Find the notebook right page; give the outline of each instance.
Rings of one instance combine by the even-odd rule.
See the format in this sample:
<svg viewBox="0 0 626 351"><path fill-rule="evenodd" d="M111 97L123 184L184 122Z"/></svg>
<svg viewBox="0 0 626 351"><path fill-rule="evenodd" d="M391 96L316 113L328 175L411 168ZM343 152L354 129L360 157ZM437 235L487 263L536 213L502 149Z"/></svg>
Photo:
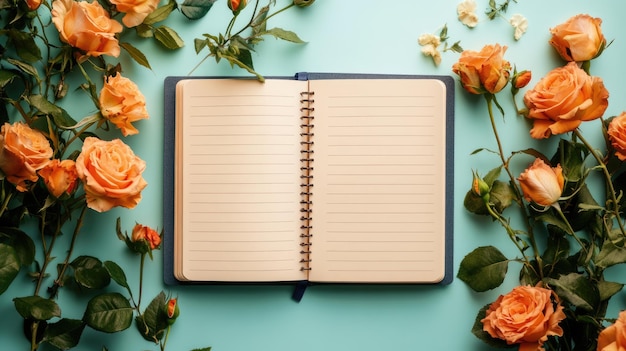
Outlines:
<svg viewBox="0 0 626 351"><path fill-rule="evenodd" d="M443 279L445 271L445 232L446 86L438 79L339 79L335 80L313 80L309 82L315 98L314 159L313 231L310 280L321 282L407 283L436 283Z"/></svg>

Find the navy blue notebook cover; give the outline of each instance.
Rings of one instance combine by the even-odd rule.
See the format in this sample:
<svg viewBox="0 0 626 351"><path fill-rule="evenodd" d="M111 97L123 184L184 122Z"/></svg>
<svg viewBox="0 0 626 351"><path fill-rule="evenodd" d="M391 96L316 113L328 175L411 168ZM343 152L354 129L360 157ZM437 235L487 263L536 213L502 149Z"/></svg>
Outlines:
<svg viewBox="0 0 626 351"><path fill-rule="evenodd" d="M164 185L163 234L164 280L167 285L186 284L292 284L296 287L293 298L298 301L301 297L306 286L319 283L351 283L351 281L316 281L307 279L263 281L241 281L241 279L231 281L222 278L201 280L190 279L177 279L175 264L176 220L177 215L175 209L176 190L186 185L177 182L176 158L177 154L176 145L182 140L176 140L177 116L177 91L177 84L182 81L201 79L216 80L232 77L177 77L166 77L164 85L164 158L163 173ZM399 281L385 282L381 280L370 282L365 279L360 281L357 279L356 283L415 284L449 284L453 279L453 213L454 137L454 80L449 76L403 75L317 73L298 73L293 77L267 77L266 80L289 80L306 81L329 80L361 80L398 79L438 81L443 86L442 93L444 99L445 109L445 164L435 169L442 170L442 174L436 175L444 180L443 193L434 195L444 197L445 213L441 227L445 228L444 233L440 233L443 237L443 276L432 281ZM314 169L314 142L317 137L313 137L315 131L313 119L317 121L327 117L315 113L314 103L315 97L314 92L301 92L300 97L300 102L304 107L300 110L311 116L300 116L301 119L310 124L304 132L300 133L301 144L312 149L308 151L301 151L302 155L300 161L306 162L301 169L306 169L306 173ZM301 243L302 247L301 253L313 252L316 247L314 238L315 228L310 228L311 224L305 221L301 227L307 232L301 236L306 237L306 241ZM301 209L301 221L314 217L317 211L327 211L327 208L309 209L314 201L301 201L301 206L308 206ZM312 192L312 199L315 199L315 171L311 171L311 176L303 176L304 180L312 182L312 184L300 185L305 190L300 194ZM399 126L360 125L351 128L353 132L347 137L353 137L359 128L369 127L367 131L375 129L395 131ZM352 258L349 254L346 260L342 259L340 264L331 266L330 270L339 271L350 265L350 261L363 261L362 256ZM313 270L315 260L305 256L301 261L301 270L306 271ZM390 227L390 238L402 238L399 224ZM433 133L428 126L421 128L416 124L402 128L406 130L412 129L424 133ZM349 199L369 195L357 193L349 193L342 197L335 197L335 199L347 199L345 203L349 204ZM343 230L343 235L360 235L366 242L370 231L361 229L363 233L356 233ZM401 155L375 155L387 159L386 164L395 159L402 159ZM403 253L398 253L381 260L386 261L395 261L395 257L402 261ZM408 193L404 193L406 199L412 198L416 200L407 201L407 205L419 201L420 195L412 196ZM406 261L419 261L419 249L411 253L412 257ZM391 116L388 120L393 122L393 110L386 106L385 116ZM359 164L359 159L353 156L350 163L359 166L367 166L367 164ZM407 99L401 100L401 93L393 93L398 95L398 104L406 104ZM385 210L387 203L376 204L381 212ZM397 213L391 213L387 215L391 221ZM368 218L367 213L360 213L361 217L353 218ZM333 111L338 111L349 106L339 106ZM209 255L212 250L205 250L202 255ZM400 139L409 135L398 135L394 139ZM417 151L410 156L420 158ZM413 100L422 98L408 95ZM375 258L377 253L372 251L371 256ZM253 80L246 78L235 78L239 80ZM395 178L389 177L389 182L393 182ZM326 207L330 208L331 204L323 203ZM384 270L385 264L381 263L381 270ZM334 158L334 163L343 158ZM376 101L376 97L371 97L371 101ZM332 126L341 131L340 126ZM384 247L385 243L381 242L380 247ZM375 246L369 245L368 251ZM359 107L363 107L362 98ZM411 139L420 139L418 135ZM419 146L419 142L410 144ZM407 241L407 247L413 245ZM406 200L402 200L400 205L404 204ZM363 205L363 203L359 203L354 206ZM379 270L373 266L372 270ZM374 136L368 138L374 140ZM363 137L359 143L363 143ZM372 228L377 227L373 223ZM332 248L324 250L332 251ZM404 220L409 217L403 216ZM328 99L332 102L332 97ZM347 116L353 118L357 116ZM315 257L313 253L310 257Z"/></svg>

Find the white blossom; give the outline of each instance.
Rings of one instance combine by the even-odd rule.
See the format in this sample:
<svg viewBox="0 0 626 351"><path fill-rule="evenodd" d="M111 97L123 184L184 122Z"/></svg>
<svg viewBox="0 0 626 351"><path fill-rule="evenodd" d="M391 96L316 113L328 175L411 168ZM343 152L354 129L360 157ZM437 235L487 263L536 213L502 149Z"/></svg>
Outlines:
<svg viewBox="0 0 626 351"><path fill-rule="evenodd" d="M420 35L418 39L418 43L422 46L421 52L427 56L431 56L435 65L439 65L441 62L441 54L438 49L438 47L441 43L440 37L433 34L428 33Z"/></svg>
<svg viewBox="0 0 626 351"><path fill-rule="evenodd" d="M519 40L526 31L528 26L528 22L527 20L523 15L519 14L516 14L511 17L509 21L515 30L514 35L515 40Z"/></svg>
<svg viewBox="0 0 626 351"><path fill-rule="evenodd" d="M478 17L475 12L477 5L475 0L465 0L458 4L457 9L458 18L460 22L469 27L472 28L476 26L478 22Z"/></svg>

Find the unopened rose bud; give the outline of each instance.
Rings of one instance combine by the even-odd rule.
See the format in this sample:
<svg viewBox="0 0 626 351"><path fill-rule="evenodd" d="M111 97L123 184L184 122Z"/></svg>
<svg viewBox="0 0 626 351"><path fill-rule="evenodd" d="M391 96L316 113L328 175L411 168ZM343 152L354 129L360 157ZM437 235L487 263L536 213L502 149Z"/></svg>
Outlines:
<svg viewBox="0 0 626 351"><path fill-rule="evenodd" d="M151 228L140 224L136 224L132 232L132 242L138 242L142 241L146 243L149 249L152 250L158 248L161 242L161 238L158 232Z"/></svg>
<svg viewBox="0 0 626 351"><path fill-rule="evenodd" d="M524 70L514 75L512 79L513 86L518 89L520 89L528 85L532 77L532 73L528 70Z"/></svg>
<svg viewBox="0 0 626 351"><path fill-rule="evenodd" d="M166 312L167 314L168 324L172 325L173 324L180 313L179 307L176 298L171 298L168 302L167 306L167 310Z"/></svg>
<svg viewBox="0 0 626 351"><path fill-rule="evenodd" d="M42 0L25 0L26 4L29 10L34 11L38 9L42 2Z"/></svg>
<svg viewBox="0 0 626 351"><path fill-rule="evenodd" d="M490 188L488 184L481 178L475 173L474 172L473 179L472 188L472 192L476 195L482 198L485 202L485 203L489 201L490 193Z"/></svg>
<svg viewBox="0 0 626 351"><path fill-rule="evenodd" d="M313 4L315 0L294 0L294 2L293 2L296 6L303 7L307 7Z"/></svg>
<svg viewBox="0 0 626 351"><path fill-rule="evenodd" d="M247 4L247 0L228 0L228 8L232 11L234 15L237 15L240 11L244 9Z"/></svg>

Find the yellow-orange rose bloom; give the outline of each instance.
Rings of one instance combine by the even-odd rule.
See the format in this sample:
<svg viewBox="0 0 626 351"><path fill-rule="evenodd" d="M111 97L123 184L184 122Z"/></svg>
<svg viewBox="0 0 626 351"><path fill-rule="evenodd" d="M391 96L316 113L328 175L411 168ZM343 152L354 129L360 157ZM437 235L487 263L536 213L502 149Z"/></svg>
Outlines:
<svg viewBox="0 0 626 351"><path fill-rule="evenodd" d="M88 56L93 56L108 55L116 57L120 55L120 46L115 34L122 32L123 28L120 23L110 18L108 13L97 1L89 2L85 1L63 0L55 0L52 5L52 20L59 32L61 40L76 48L80 49Z"/></svg>
<svg viewBox="0 0 626 351"><path fill-rule="evenodd" d="M564 179L560 164L555 167L551 167L545 163L542 159L537 158L530 167L523 172L518 179L525 199L528 201L544 206L550 206L558 201L562 194L564 186Z"/></svg>
<svg viewBox="0 0 626 351"><path fill-rule="evenodd" d="M455 74L459 75L462 86L469 92L473 94L481 94L488 93L495 94L505 87L509 79L511 66L503 57L507 47L497 44L484 46L480 52L466 50L462 52L458 62L453 65L452 69Z"/></svg>
<svg viewBox="0 0 626 351"><path fill-rule="evenodd" d="M590 76L573 61L564 66L554 69L541 79L533 89L526 92L524 102L528 109L527 117L533 119L533 127L530 132L533 138L546 138L553 134L561 134L575 130L582 122L596 119L602 116L608 106L608 100L609 94L601 78Z"/></svg>
<svg viewBox="0 0 626 351"><path fill-rule="evenodd" d="M142 23L146 17L156 9L160 1L158 0L111 0L111 3L115 5L117 10L125 14L125 16L121 19L125 26L129 27L134 27Z"/></svg>
<svg viewBox="0 0 626 351"><path fill-rule="evenodd" d="M117 74L106 78L102 89L99 96L100 109L103 116L117 126L121 131L124 136L137 134L138 130L131 124L134 122L143 119L147 119L149 116L146 106L146 101L144 96L139 90L136 84L126 77L122 77L118 72Z"/></svg>
<svg viewBox="0 0 626 351"><path fill-rule="evenodd" d="M161 238L158 232L151 228L147 226L139 224L136 224L133 229L132 234L132 241L136 242L139 241L145 240L151 250L158 248L161 242Z"/></svg>
<svg viewBox="0 0 626 351"><path fill-rule="evenodd" d="M71 194L76 189L78 181L78 175L74 161L69 159L62 160L54 159L38 172L43 180L48 190L54 197L58 198L65 194Z"/></svg>
<svg viewBox="0 0 626 351"><path fill-rule="evenodd" d="M568 61L575 61L577 62L590 60L598 56L606 44L606 40L602 33L601 26L602 20L599 18L594 18L585 14L579 14L569 19L564 23L550 29L552 36L549 43L554 47L562 58Z"/></svg>
<svg viewBox="0 0 626 351"><path fill-rule="evenodd" d="M622 112L620 115L611 120L607 132L612 146L613 146L616 156L622 161L626 161L626 112Z"/></svg>
<svg viewBox="0 0 626 351"><path fill-rule="evenodd" d="M543 350L542 346L549 336L563 336L563 331L558 323L566 317L560 304L556 302L556 308L552 298L553 294L551 290L539 287L523 286L518 286L506 295L499 296L497 300L490 305L486 312L486 316L482 319L483 329L491 336L506 341L508 345L519 344L519 351L532 351Z"/></svg>
<svg viewBox="0 0 626 351"><path fill-rule="evenodd" d="M626 311L621 311L618 316L618 318L615 323L601 331L598 338L597 351L622 351L626 350Z"/></svg>
<svg viewBox="0 0 626 351"><path fill-rule="evenodd" d="M37 172L49 163L53 155L53 151L47 138L39 131L32 129L25 123L17 122L12 125L6 122L0 129L0 169L5 175L8 181L15 185L18 191L24 192L28 190L29 182L35 182L39 179Z"/></svg>
<svg viewBox="0 0 626 351"><path fill-rule="evenodd" d="M93 137L87 137L84 142L81 152L76 161L76 165L79 177L83 183L88 207L99 212L107 211L114 207L119 206L127 208L134 208L141 199L141 191L148 185L142 176L146 163L134 154L131 148L118 139L106 141Z"/></svg>

